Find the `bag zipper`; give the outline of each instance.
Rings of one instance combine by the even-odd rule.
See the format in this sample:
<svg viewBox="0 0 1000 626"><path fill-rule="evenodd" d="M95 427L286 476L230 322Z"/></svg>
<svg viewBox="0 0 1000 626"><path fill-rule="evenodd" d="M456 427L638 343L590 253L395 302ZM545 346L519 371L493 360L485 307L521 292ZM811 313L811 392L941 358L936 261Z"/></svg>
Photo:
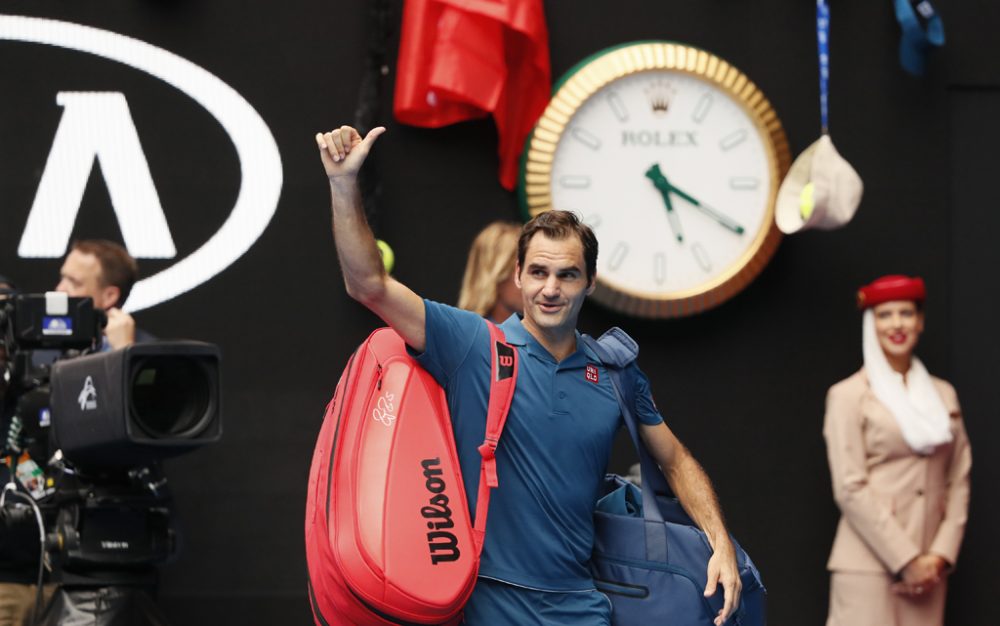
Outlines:
<svg viewBox="0 0 1000 626"><path fill-rule="evenodd" d="M645 586L621 583L602 579L594 578L595 585L599 591L606 594L618 595L638 599L646 599L649 595L649 588Z"/></svg>
<svg viewBox="0 0 1000 626"><path fill-rule="evenodd" d="M516 583L506 580L486 575L478 574L477 578L488 580L515 587L528 590L546 593L590 593L598 590L596 588L572 590L549 589L525 585Z"/></svg>
<svg viewBox="0 0 1000 626"><path fill-rule="evenodd" d="M329 626L329 624L320 610L318 602L315 596L315 592L311 583L311 579L307 571L307 585L311 607L313 611L314 615L321 626Z"/></svg>
<svg viewBox="0 0 1000 626"><path fill-rule="evenodd" d="M390 615L383 612L370 604L349 586L345 585L355 599L363 605L366 609L379 618L394 625L403 626L444 626L444 623L424 624L413 622L403 620Z"/></svg>
<svg viewBox="0 0 1000 626"><path fill-rule="evenodd" d="M601 560L638 568L664 571L684 577L690 581L696 593L701 591L700 585L695 579L687 570L667 564L655 563L647 561L642 561L604 556L600 556ZM701 602L707 610L709 615L714 615L715 611L704 597L700 596ZM624 584L624 583L612 581L605 581L614 584Z"/></svg>

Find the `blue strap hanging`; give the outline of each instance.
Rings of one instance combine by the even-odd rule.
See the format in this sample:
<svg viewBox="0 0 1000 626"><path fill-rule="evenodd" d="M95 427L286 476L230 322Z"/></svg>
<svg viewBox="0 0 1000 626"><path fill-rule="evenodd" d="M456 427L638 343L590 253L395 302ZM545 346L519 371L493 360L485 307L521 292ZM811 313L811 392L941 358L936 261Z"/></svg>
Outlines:
<svg viewBox="0 0 1000 626"><path fill-rule="evenodd" d="M821 125L823 134L828 134L828 102L829 54L828 42L829 38L830 12L825 0L817 0L816 16L817 22L817 36L819 68Z"/></svg>

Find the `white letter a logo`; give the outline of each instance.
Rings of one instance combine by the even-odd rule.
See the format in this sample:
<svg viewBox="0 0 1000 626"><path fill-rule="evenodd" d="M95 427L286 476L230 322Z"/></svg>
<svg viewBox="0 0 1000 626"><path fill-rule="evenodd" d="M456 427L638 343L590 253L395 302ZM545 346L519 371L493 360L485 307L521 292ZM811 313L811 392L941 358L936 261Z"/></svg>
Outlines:
<svg viewBox="0 0 1000 626"><path fill-rule="evenodd" d="M115 92L59 92L56 101L64 110L18 250L20 257L60 257L65 253L95 159L99 160L104 178L126 247L135 258L173 258L176 251L124 94Z"/></svg>

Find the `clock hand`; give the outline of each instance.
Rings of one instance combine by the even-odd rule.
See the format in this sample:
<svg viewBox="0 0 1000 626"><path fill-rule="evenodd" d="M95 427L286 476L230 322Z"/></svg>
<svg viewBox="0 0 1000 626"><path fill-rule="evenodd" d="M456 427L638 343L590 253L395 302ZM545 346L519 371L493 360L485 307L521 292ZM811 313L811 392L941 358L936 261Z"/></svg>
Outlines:
<svg viewBox="0 0 1000 626"><path fill-rule="evenodd" d="M655 186L660 192L665 204L668 218L668 220L678 242L683 242L683 232L678 215L674 210L670 196L670 185L659 169L659 165L654 163L645 173L645 176L651 180Z"/></svg>
<svg viewBox="0 0 1000 626"><path fill-rule="evenodd" d="M675 193L696 208L700 210L714 219L721 225L739 235L742 235L745 231L744 227L726 215L720 212L716 209L696 199L670 183L663 175L663 181L670 192Z"/></svg>

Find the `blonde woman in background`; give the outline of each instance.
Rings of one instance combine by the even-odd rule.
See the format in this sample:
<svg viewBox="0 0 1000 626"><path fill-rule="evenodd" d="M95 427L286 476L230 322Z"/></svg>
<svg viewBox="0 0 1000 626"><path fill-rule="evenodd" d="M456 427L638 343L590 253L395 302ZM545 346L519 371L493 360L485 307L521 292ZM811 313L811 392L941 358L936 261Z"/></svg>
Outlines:
<svg viewBox="0 0 1000 626"><path fill-rule="evenodd" d="M514 283L514 270L517 258L518 239L521 231L521 225L513 222L497 221L489 224L476 236L470 248L457 307L477 313L497 323L503 322L514 313L520 313L522 309L521 292Z"/></svg>

